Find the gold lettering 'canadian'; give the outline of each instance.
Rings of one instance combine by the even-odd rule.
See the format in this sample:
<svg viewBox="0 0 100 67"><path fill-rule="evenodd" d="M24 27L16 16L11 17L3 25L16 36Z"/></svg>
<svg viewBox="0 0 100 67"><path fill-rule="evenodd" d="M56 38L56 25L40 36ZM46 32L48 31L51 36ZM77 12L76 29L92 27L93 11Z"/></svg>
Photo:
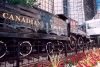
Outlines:
<svg viewBox="0 0 100 67"><path fill-rule="evenodd" d="M3 18L8 19L15 21L17 21L27 23L33 24L37 26L38 25L40 25L40 22L38 20L34 20L29 18L27 18L20 16L15 15L7 13L4 13L2 14Z"/></svg>

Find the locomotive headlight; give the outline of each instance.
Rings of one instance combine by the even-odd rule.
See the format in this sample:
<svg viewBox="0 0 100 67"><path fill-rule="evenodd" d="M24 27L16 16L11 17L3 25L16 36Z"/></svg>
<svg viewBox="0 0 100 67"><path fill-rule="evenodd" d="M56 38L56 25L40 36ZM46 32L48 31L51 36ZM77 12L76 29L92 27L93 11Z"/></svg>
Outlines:
<svg viewBox="0 0 100 67"><path fill-rule="evenodd" d="M5 43L1 41L0 42L0 58L2 58L6 53L7 48Z"/></svg>
<svg viewBox="0 0 100 67"><path fill-rule="evenodd" d="M29 43L31 42L25 41L21 43L20 46L20 55L25 56L29 55L32 51L32 45Z"/></svg>

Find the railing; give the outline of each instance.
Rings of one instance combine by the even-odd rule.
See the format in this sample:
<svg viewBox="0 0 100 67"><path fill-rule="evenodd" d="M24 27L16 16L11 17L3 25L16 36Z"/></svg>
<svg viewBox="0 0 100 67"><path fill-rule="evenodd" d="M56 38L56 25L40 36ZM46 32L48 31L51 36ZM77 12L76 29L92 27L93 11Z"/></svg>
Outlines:
<svg viewBox="0 0 100 67"><path fill-rule="evenodd" d="M94 47L96 47L95 43L91 43L93 42L89 43L89 41L87 44L83 43L83 47L81 48L78 47L77 43L75 43L75 46L74 46L71 45L70 42L63 41L59 41L43 40L28 40L22 41L18 39L11 39L8 41L4 41L6 40L0 41L0 52L2 51L5 53L0 53L0 67L37 67L37 65L40 65L42 67L48 66L47 64L49 63L50 59L49 55L56 54L58 54L60 51L60 54L62 58L66 58L67 56L67 58L73 55L78 53L82 53L93 48ZM74 49L73 47L74 47L76 48ZM4 48L6 49L3 49ZM6 51L3 51L4 50Z"/></svg>

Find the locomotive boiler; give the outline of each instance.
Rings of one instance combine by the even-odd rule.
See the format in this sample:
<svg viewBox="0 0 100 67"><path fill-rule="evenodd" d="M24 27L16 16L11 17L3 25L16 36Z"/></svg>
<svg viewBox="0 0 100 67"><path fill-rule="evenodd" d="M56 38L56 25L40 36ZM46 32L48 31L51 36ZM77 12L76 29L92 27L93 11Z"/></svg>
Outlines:
<svg viewBox="0 0 100 67"><path fill-rule="evenodd" d="M0 61L4 61L8 59L9 58L15 58L15 59L25 57L29 55L31 56L36 55L36 54L41 55L41 53L49 53L61 51L66 55L67 50L73 50L82 49L87 46L88 46L89 39L85 32L80 28L78 26L78 22L70 18L65 16L65 15L60 14L58 15L54 15L41 9L34 7L32 8L21 5L17 5L17 6L6 4L1 2L0 5ZM17 55L17 58L16 57Z"/></svg>

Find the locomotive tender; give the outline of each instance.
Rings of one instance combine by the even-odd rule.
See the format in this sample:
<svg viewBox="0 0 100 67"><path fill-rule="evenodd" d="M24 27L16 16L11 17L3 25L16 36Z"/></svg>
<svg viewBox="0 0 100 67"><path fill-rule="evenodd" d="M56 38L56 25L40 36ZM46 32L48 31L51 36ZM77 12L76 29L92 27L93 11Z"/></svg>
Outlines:
<svg viewBox="0 0 100 67"><path fill-rule="evenodd" d="M79 29L78 26L77 22L74 20L61 14L57 15L54 15L43 10L39 9L35 7L32 8L21 5L14 6L12 5L6 4L1 2L0 5L0 61L4 61L12 57L16 59L15 57L17 54L17 58L29 56L28 55L43 53L51 53L52 51L56 52L60 50L63 51L64 51L65 55L66 55L67 50L72 50L83 49L85 45L86 46L88 45L89 39L85 32ZM66 21L67 20L69 21Z"/></svg>

